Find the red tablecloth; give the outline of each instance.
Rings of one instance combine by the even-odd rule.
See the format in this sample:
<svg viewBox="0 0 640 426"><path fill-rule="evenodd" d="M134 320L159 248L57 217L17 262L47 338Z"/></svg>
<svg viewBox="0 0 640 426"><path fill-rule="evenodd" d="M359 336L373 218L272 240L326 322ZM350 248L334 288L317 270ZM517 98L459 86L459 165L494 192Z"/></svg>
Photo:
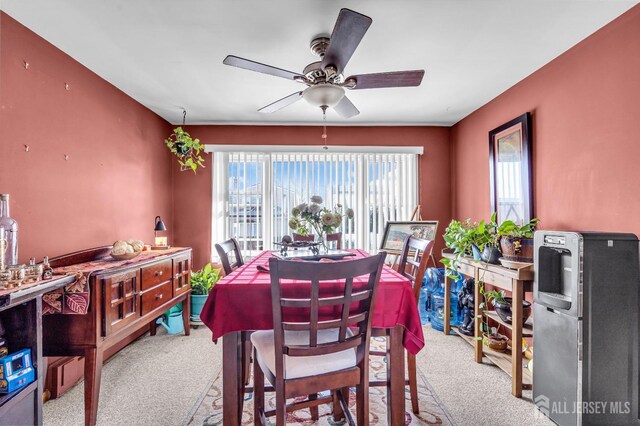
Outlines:
<svg viewBox="0 0 640 426"><path fill-rule="evenodd" d="M263 252L259 256L221 280L215 285L204 306L200 318L212 332L214 341L230 332L273 329L270 282L270 274L256 270L257 265L267 266L272 252ZM419 315L411 285L407 279L385 265L382 273L374 308L373 327L382 328L392 328L400 324L404 329L404 346L411 354L417 354L425 344ZM297 289L300 294L308 293L309 284L291 282L287 290L292 292L286 296L294 296ZM357 256L350 259L368 256L364 251L354 250Z"/></svg>

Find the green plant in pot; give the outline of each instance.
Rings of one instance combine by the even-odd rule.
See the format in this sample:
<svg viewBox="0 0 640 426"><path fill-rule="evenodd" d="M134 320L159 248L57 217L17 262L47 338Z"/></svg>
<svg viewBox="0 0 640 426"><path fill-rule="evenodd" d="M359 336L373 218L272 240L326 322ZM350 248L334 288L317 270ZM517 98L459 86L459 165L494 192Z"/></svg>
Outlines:
<svg viewBox="0 0 640 426"><path fill-rule="evenodd" d="M456 258L452 259L445 258L440 261L445 265L449 276L454 277L457 270L457 264L461 257L471 255L478 261L483 260L482 253L485 248L495 244L495 237L496 229L494 215L489 223L482 220L478 223L472 223L469 218L464 221L452 220L444 234L444 238L447 248L451 249Z"/></svg>
<svg viewBox="0 0 640 426"><path fill-rule="evenodd" d="M209 293L213 287L219 280L221 277L221 273L220 269L213 268L211 264L209 263L200 270L191 273L191 319L194 321L200 321L200 317L199 317Z"/></svg>
<svg viewBox="0 0 640 426"><path fill-rule="evenodd" d="M486 301L491 303L494 307L497 314L503 321L509 324L512 324L512 297L506 297L504 291L489 290L483 292ZM531 304L529 301L523 300L523 326L531 314Z"/></svg>
<svg viewBox="0 0 640 426"><path fill-rule="evenodd" d="M503 256L508 260L512 261L527 262L533 262L533 236L536 227L540 219L534 218L524 225L519 225L510 220L503 221L497 228L497 236Z"/></svg>
<svg viewBox="0 0 640 426"><path fill-rule="evenodd" d="M181 171L192 170L195 174L199 166L200 167L204 168L204 160L201 154L205 147L198 138L192 139L188 132L184 131L181 127L177 127L169 137L170 138L165 139L165 143L172 153L178 157L178 162L181 167Z"/></svg>

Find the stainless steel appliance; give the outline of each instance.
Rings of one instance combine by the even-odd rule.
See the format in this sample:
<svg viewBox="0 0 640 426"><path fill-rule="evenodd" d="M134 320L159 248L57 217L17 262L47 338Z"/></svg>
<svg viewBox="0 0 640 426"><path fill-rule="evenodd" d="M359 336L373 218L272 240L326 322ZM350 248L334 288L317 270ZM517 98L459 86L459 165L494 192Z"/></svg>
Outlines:
<svg viewBox="0 0 640 426"><path fill-rule="evenodd" d="M560 425L638 425L638 371L640 266L639 262L638 239L634 234L543 231L537 231L534 237L535 258L533 396L539 411Z"/></svg>

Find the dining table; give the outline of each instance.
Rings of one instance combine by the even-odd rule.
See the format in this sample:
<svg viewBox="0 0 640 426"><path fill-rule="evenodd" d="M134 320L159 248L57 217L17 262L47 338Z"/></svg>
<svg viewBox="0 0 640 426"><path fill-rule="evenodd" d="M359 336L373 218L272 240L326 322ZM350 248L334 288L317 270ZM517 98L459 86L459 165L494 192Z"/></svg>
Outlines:
<svg viewBox="0 0 640 426"><path fill-rule="evenodd" d="M223 425L236 426L241 424L244 396L246 388L246 368L248 361L245 346L251 332L258 330L273 330L270 275L268 271L269 259L275 255L273 251L264 251L251 260L220 280L212 289L200 315L201 321L211 330L214 343L222 337L223 363ZM384 330L388 340L387 363L387 380L381 384L387 387L387 422L394 425L405 424L405 350L415 355L425 346L420 318L411 283L407 278L385 265L382 271L374 305L372 328ZM308 296L309 282L287 282L289 295L303 297L306 290ZM350 249L350 256L340 262L370 256L366 250Z"/></svg>

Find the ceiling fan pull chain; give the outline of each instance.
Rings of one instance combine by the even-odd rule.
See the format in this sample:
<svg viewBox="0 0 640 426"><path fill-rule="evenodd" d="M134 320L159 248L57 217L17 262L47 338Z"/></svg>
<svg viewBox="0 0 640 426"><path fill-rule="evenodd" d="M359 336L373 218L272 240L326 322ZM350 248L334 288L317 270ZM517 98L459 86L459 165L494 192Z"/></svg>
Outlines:
<svg viewBox="0 0 640 426"><path fill-rule="evenodd" d="M324 144L323 148L324 150L328 150L327 141L326 120L326 112L327 106L323 105L321 108L323 112L323 132L322 137L324 141Z"/></svg>

